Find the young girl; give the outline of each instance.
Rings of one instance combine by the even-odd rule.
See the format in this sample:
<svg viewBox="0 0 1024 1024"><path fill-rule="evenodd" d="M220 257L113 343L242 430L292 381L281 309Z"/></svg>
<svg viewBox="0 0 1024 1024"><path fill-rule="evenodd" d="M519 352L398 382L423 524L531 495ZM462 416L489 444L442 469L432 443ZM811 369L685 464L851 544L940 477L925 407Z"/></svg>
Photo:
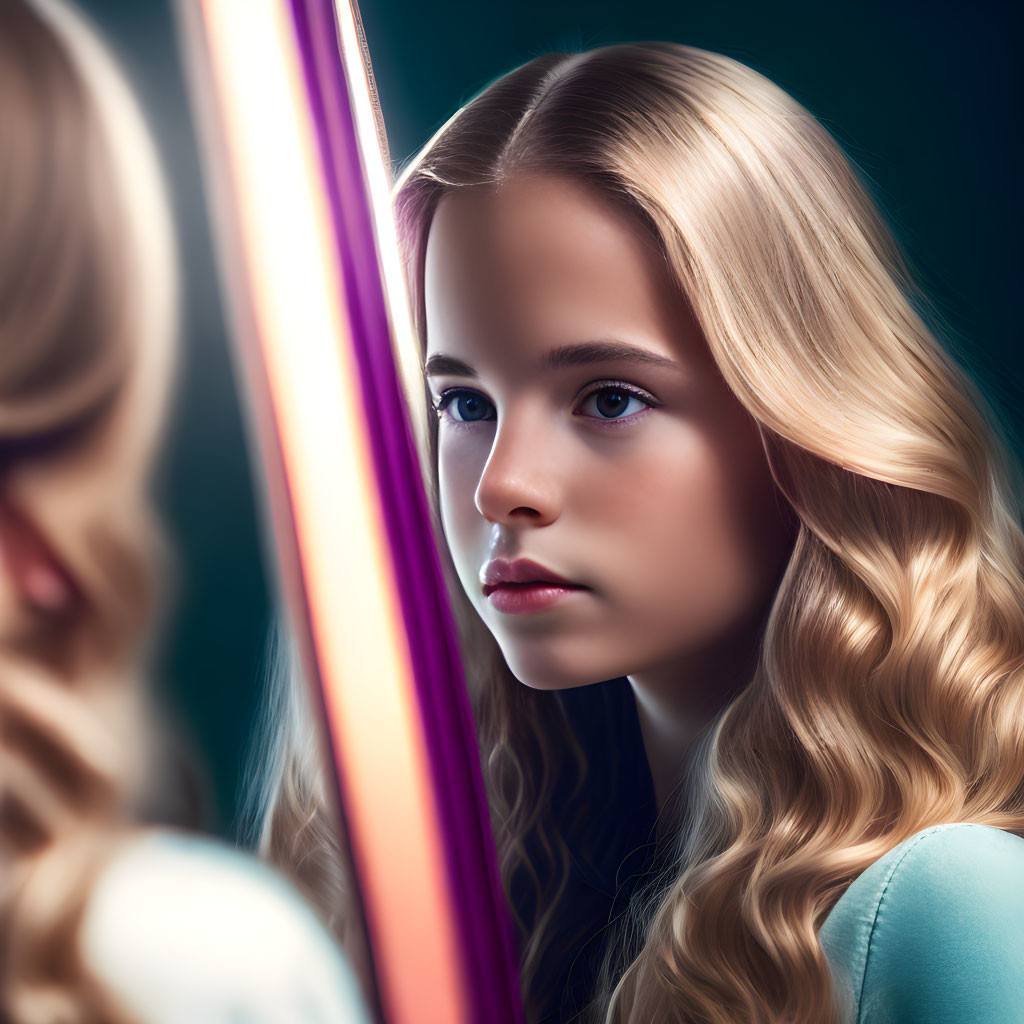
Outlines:
<svg viewBox="0 0 1024 1024"><path fill-rule="evenodd" d="M1024 774L1024 550L1016 476L997 422L976 388L923 323L923 299L855 172L824 128L783 90L731 58L672 43L634 43L539 57L495 81L453 116L400 175L394 202L432 407L433 498L476 714L504 882L520 925L523 991L531 1021L599 1020L704 1024L1024 1020Z"/></svg>
<svg viewBox="0 0 1024 1024"><path fill-rule="evenodd" d="M665 840L660 885L648 890L643 924L624 936L626 971L610 1001L615 1020L835 1021L849 963L836 950L835 981L818 931L849 883L882 856L913 836L918 850L973 841L977 875L963 879L963 900L1005 852L1024 869L1024 841L989 829L923 830L960 821L1024 831L1024 675L1024 539L1005 461L975 388L929 333L911 302L915 292L890 236L835 142L805 110L759 74L721 55L660 42L541 57L497 81L456 114L402 173L395 207L437 420L435 443L439 517L455 574L479 717L507 883L524 915L524 983L557 956L567 967L578 952L571 940L552 952L593 876L577 866L587 847L603 859L618 839L627 855L644 829L619 839L607 816L624 811L643 819L644 788L608 800L608 751L578 729L588 764L576 802L557 792L589 690L557 698L556 690L627 677ZM911 948L893 928L920 886L943 886L908 859L878 923L861 1013L934 1020L936 945L902 961L905 975L882 996L885 959ZM1022 1012L1022 925L995 935L1005 917L999 905L984 906L965 942L994 942L987 989L1015 1001L975 1007L973 1019L1011 1019ZM518 885L527 832L548 837L553 855L534 837L525 846L562 901ZM569 589L521 585L549 573L578 585ZM946 906L933 923L938 935L963 923ZM626 729L616 717L599 737L614 743ZM565 1014L556 983L548 1002Z"/></svg>
<svg viewBox="0 0 1024 1024"><path fill-rule="evenodd" d="M328 936L290 888L257 862L210 840L132 825L130 813L154 729L144 728L142 679L171 561L150 507L147 482L168 406L174 359L176 263L167 202L152 143L121 73L95 34L74 10L55 0L5 0L0 9L0 1018L7 1024L189 1024L193 1022L365 1021L352 975Z"/></svg>

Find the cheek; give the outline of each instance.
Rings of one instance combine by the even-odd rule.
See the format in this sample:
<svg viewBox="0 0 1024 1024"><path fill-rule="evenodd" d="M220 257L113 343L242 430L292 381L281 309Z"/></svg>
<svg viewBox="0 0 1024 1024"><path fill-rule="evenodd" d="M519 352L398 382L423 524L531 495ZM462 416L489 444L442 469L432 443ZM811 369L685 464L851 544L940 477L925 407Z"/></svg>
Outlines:
<svg viewBox="0 0 1024 1024"><path fill-rule="evenodd" d="M468 557L476 557L475 546L479 540L481 527L485 524L475 506L475 494L489 450L489 441L481 439L446 439L442 431L438 443L438 496L442 526L456 566L462 568L462 562Z"/></svg>
<svg viewBox="0 0 1024 1024"><path fill-rule="evenodd" d="M769 473L758 443L733 444L727 447L695 433L662 445L637 480L634 500L616 502L612 532L622 540L615 553L621 567L620 583L615 587L640 647L668 642L696 645L723 634L764 604L778 580L787 534L779 516Z"/></svg>

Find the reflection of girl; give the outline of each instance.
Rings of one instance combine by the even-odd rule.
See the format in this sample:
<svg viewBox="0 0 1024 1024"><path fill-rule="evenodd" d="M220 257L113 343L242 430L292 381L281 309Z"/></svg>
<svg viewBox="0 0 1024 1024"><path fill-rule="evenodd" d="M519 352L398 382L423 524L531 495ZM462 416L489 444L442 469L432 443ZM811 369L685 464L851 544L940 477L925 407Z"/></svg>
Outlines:
<svg viewBox="0 0 1024 1024"><path fill-rule="evenodd" d="M153 148L133 100L112 60L80 17L56 0L8 0L0 6L0 705L0 1017L8 1024L362 1019L348 972L322 930L285 885L257 863L207 840L155 830L131 831L125 812L143 765L139 703L143 653L159 598L158 571L170 569L145 493L148 473L165 416L172 366L176 294L171 226Z"/></svg>
<svg viewBox="0 0 1024 1024"><path fill-rule="evenodd" d="M657 1021L1019 1020L1024 937L1017 904L990 895L1024 863L1024 646L1024 538L1004 445L979 393L926 328L913 302L920 299L887 230L838 147L811 115L772 83L730 58L675 44L646 42L540 57L493 83L448 121L403 173L395 191L398 223L433 402L434 493L476 710L504 880L522 925L523 983L532 1019L564 1020L598 987L594 1019ZM625 917L617 914L638 870L649 874ZM546 569L579 587L528 586ZM635 856L658 819L650 855ZM975 991L977 964L985 963L985 993ZM944 962L938 939L958 945ZM606 944L603 985L595 975Z"/></svg>

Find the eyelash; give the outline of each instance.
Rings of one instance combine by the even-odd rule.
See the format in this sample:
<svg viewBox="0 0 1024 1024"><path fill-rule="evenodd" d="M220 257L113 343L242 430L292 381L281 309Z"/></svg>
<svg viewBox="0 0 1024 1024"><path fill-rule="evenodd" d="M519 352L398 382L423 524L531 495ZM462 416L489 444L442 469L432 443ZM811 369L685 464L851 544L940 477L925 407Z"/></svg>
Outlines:
<svg viewBox="0 0 1024 1024"><path fill-rule="evenodd" d="M603 382L599 387L595 387L582 396L581 404L593 396L609 392L627 395L644 403L649 409L661 404L650 394L635 387L621 382ZM456 387L443 390L432 405L439 418L443 418L443 414L454 399L460 395L474 395L484 398L479 392L468 388ZM586 418L601 422L603 430L605 425L616 427L624 423L633 423L646 409L628 416L607 418L590 416ZM469 427L482 422L493 422L493 420L484 420L462 421L449 417L449 423L456 427Z"/></svg>

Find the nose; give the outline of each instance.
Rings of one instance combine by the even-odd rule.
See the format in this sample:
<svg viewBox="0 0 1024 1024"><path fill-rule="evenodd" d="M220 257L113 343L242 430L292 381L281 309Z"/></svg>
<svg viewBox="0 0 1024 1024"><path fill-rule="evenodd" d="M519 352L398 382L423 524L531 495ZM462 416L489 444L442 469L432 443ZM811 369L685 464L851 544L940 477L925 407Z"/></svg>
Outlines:
<svg viewBox="0 0 1024 1024"><path fill-rule="evenodd" d="M557 451L550 428L538 422L526 423L525 418L499 420L490 453L482 471L474 497L476 508L489 523L544 525L555 520L560 512L563 474L559 471Z"/></svg>

